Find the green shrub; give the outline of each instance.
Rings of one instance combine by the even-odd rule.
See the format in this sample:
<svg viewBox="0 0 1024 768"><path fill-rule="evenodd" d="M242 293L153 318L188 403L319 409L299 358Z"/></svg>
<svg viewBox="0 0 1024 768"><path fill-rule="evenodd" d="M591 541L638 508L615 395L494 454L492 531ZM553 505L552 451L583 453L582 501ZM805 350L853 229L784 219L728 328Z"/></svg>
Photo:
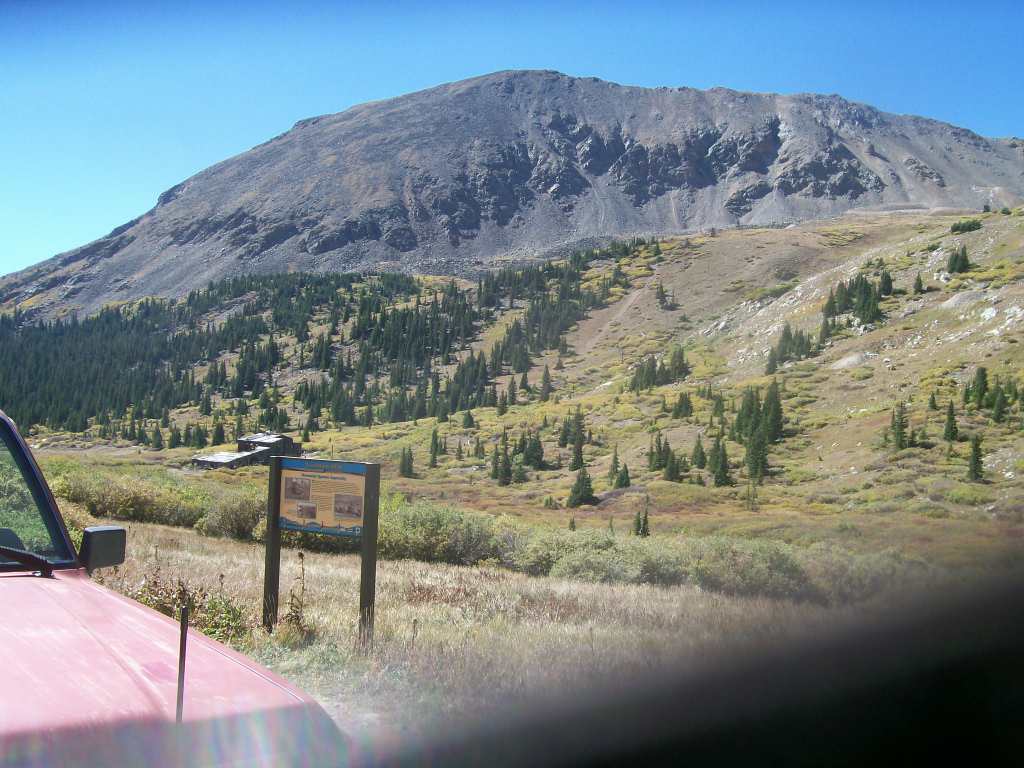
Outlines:
<svg viewBox="0 0 1024 768"><path fill-rule="evenodd" d="M926 569L922 563L907 559L896 551L885 551L866 554L855 554L837 547L825 544L817 544L806 549L802 556L808 574L816 586L823 601L832 604L847 603L867 599L889 587L905 582L910 578L924 573Z"/></svg>
<svg viewBox="0 0 1024 768"><path fill-rule="evenodd" d="M421 503L401 506L380 516L378 550L381 557L391 559L408 559L464 565L474 564L482 560L498 557L499 553L495 541L495 519L488 515L464 512L450 508Z"/></svg>
<svg viewBox="0 0 1024 768"><path fill-rule="evenodd" d="M223 643L239 642L247 636L250 630L250 624L243 609L235 602L223 594L215 594L206 601L197 617L196 625L198 629L208 636Z"/></svg>
<svg viewBox="0 0 1024 768"><path fill-rule="evenodd" d="M668 586L686 584L732 595L766 597L825 603L842 603L867 598L919 567L891 553L858 555L837 547L799 547L779 541L720 536L685 538L656 538L616 537L602 531L529 527L516 522L422 503L409 505L399 504L381 517L380 555L385 558L403 558L458 564L498 563L527 575L563 577L592 582L634 583Z"/></svg>
<svg viewBox="0 0 1024 768"><path fill-rule="evenodd" d="M656 539L649 538L641 540L632 540L629 545L629 555L636 568L636 578L637 582L663 586L674 586L686 583L688 578L685 558L681 547Z"/></svg>
<svg viewBox="0 0 1024 768"><path fill-rule="evenodd" d="M148 606L169 617L178 618L183 605L187 602L190 607L189 624L205 634L221 642L238 642L247 638L251 629L251 623L242 607L221 591L211 596L203 588L193 586L181 579L171 580L164 577L158 565L145 576L141 583L120 590L129 597Z"/></svg>
<svg viewBox="0 0 1024 768"><path fill-rule="evenodd" d="M954 223L950 228L950 232L954 234L965 233L982 229L982 225L981 221L977 219L966 219Z"/></svg>
<svg viewBox="0 0 1024 768"><path fill-rule="evenodd" d="M571 531L536 529L521 544L512 559L512 568L533 576L546 576L551 574L556 564L565 557L577 555L582 552L606 552L615 548L615 539L607 534L594 531Z"/></svg>
<svg viewBox="0 0 1024 768"><path fill-rule="evenodd" d="M200 489L183 483L178 485L160 484L135 478L73 472L57 476L52 485L53 494L84 506L90 514L103 517L181 526L192 526L202 517L210 502L209 495Z"/></svg>
<svg viewBox="0 0 1024 768"><path fill-rule="evenodd" d="M84 529L92 525L96 522L84 506L64 499L59 499L58 506L76 551L80 549L83 536Z"/></svg>
<svg viewBox="0 0 1024 768"><path fill-rule="evenodd" d="M634 582L638 580L635 566L631 563L617 550L605 551L586 549L579 549L567 553L557 560L550 570L550 575L554 577L571 578L593 583L615 583Z"/></svg>
<svg viewBox="0 0 1024 768"><path fill-rule="evenodd" d="M252 539L256 527L264 515L266 507L266 499L264 495L253 490L248 490L241 493L217 499L203 517L198 520L195 526L196 530L203 535L227 537L242 540Z"/></svg>
<svg viewBox="0 0 1024 768"><path fill-rule="evenodd" d="M991 503L995 500L995 496L993 492L986 487L973 484L963 483L959 483L949 490L946 495L946 499L951 503L968 506L976 506Z"/></svg>
<svg viewBox="0 0 1024 768"><path fill-rule="evenodd" d="M700 587L729 594L822 601L824 596L812 581L797 557L793 547L775 541L732 539L721 536L686 540L686 555L689 580Z"/></svg>

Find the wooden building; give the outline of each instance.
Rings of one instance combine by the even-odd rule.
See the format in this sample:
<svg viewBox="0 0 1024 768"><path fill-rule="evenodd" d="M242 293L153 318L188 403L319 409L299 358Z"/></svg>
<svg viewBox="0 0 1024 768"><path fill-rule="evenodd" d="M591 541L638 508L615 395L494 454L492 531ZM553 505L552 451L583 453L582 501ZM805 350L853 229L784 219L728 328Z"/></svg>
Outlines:
<svg viewBox="0 0 1024 768"><path fill-rule="evenodd" d="M257 433L239 437L236 451L222 451L193 457L192 462L194 466L205 469L227 468L232 469L255 464L268 464L271 456L301 456L301 443L296 443L290 436L274 433Z"/></svg>

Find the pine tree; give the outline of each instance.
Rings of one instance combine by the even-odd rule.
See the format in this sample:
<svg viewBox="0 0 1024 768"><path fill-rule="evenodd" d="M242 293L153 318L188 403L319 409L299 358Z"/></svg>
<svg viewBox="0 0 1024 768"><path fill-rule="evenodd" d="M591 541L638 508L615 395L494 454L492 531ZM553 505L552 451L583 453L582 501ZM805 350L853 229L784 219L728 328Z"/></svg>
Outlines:
<svg viewBox="0 0 1024 768"><path fill-rule="evenodd" d="M971 438L970 453L967 476L968 480L974 482L980 482L983 478L984 473L982 459L981 439L980 435L976 434Z"/></svg>
<svg viewBox="0 0 1024 768"><path fill-rule="evenodd" d="M568 527L569 531L576 531L577 529L576 521L574 516L571 516L569 520Z"/></svg>
<svg viewBox="0 0 1024 768"><path fill-rule="evenodd" d="M893 286L891 274L889 273L887 269L883 269L880 277L879 286L879 292L881 296L888 296L892 294L893 290Z"/></svg>
<svg viewBox="0 0 1024 768"><path fill-rule="evenodd" d="M943 439L950 443L957 440L958 434L958 428L955 416L954 407L951 399L948 404L943 435Z"/></svg>
<svg viewBox="0 0 1024 768"><path fill-rule="evenodd" d="M162 433L159 424L154 426L151 441L151 447L155 450L163 450L164 446L163 434Z"/></svg>
<svg viewBox="0 0 1024 768"><path fill-rule="evenodd" d="M616 476L614 480L613 487L617 489L620 488L626 488L630 487L631 483L628 467L626 464L623 464Z"/></svg>
<svg viewBox="0 0 1024 768"><path fill-rule="evenodd" d="M576 433L573 448L573 453L569 468L572 472L584 466L584 460L582 450L584 436L580 433Z"/></svg>
<svg viewBox="0 0 1024 768"><path fill-rule="evenodd" d="M907 422L907 418L903 402L900 402L892 412L891 419L891 430L893 446L895 450L899 451L908 447Z"/></svg>
<svg viewBox="0 0 1024 768"><path fill-rule="evenodd" d="M967 254L966 246L963 244L953 250L950 254L947 261L947 272L953 274L968 272L972 266Z"/></svg>
<svg viewBox="0 0 1024 768"><path fill-rule="evenodd" d="M970 388L971 393L976 405L979 409L984 407L985 399L988 392L988 382L987 369L983 366L978 366L975 373L974 379Z"/></svg>
<svg viewBox="0 0 1024 768"><path fill-rule="evenodd" d="M824 346L831 336L831 327L829 318L823 316L818 336L818 346Z"/></svg>
<svg viewBox="0 0 1024 768"><path fill-rule="evenodd" d="M583 505L590 505L596 503L590 478L585 467L581 467L578 472L567 501L567 507L574 508Z"/></svg>
<svg viewBox="0 0 1024 768"><path fill-rule="evenodd" d="M468 409L464 412L462 424L463 428L471 428L475 427L475 421L471 409Z"/></svg>
<svg viewBox="0 0 1024 768"><path fill-rule="evenodd" d="M541 402L548 402L552 389L552 385L550 373L547 365L545 365L543 373L539 398Z"/></svg>
<svg viewBox="0 0 1024 768"><path fill-rule="evenodd" d="M783 438L784 419L782 410L780 389L777 380L773 380L767 390L761 413L761 425L766 443L769 444L777 442Z"/></svg>
<svg viewBox="0 0 1024 768"><path fill-rule="evenodd" d="M635 536L639 537L641 533L642 519L641 510L637 509L635 513L632 525L632 529L631 533Z"/></svg>
<svg viewBox="0 0 1024 768"><path fill-rule="evenodd" d="M512 481L512 468L507 442L503 446L498 469L498 475L497 479L499 486L508 486Z"/></svg>
<svg viewBox="0 0 1024 768"><path fill-rule="evenodd" d="M414 476L413 461L413 456L411 448L404 448L402 451L399 466L399 475L404 478L411 478Z"/></svg>
<svg viewBox="0 0 1024 768"><path fill-rule="evenodd" d="M748 476L755 485L761 483L767 471L767 445L762 427L758 427L747 441L745 463L747 468Z"/></svg>
<svg viewBox="0 0 1024 768"><path fill-rule="evenodd" d="M999 424L1003 422L1005 418L1006 408L1006 398L1001 384L997 383L992 408L991 418L994 423Z"/></svg>
<svg viewBox="0 0 1024 768"><path fill-rule="evenodd" d="M176 425L171 427L168 443L168 447L172 449L180 447L182 444L182 436L179 429Z"/></svg>
<svg viewBox="0 0 1024 768"><path fill-rule="evenodd" d="M912 290L914 295L918 295L923 294L925 290L924 287L920 272L918 272L916 276L914 281Z"/></svg>
<svg viewBox="0 0 1024 768"><path fill-rule="evenodd" d="M729 468L729 463L725 444L720 437L716 439L716 446L714 452L716 458L713 476L714 485L717 487L725 486L733 484Z"/></svg>
<svg viewBox="0 0 1024 768"><path fill-rule="evenodd" d="M643 511L641 520L640 533L641 537L645 538L650 536L649 517L649 497L645 495Z"/></svg>
<svg viewBox="0 0 1024 768"><path fill-rule="evenodd" d="M497 480L499 475L500 465L500 458L498 446L495 445L492 452L490 475L491 479Z"/></svg>
<svg viewBox="0 0 1024 768"><path fill-rule="evenodd" d="M938 407L936 398L934 390L932 391L929 397L928 408L933 411L937 411Z"/></svg>
<svg viewBox="0 0 1024 768"><path fill-rule="evenodd" d="M432 432L430 441L429 464L429 468L437 468L437 459L440 449L440 443L436 427Z"/></svg>
<svg viewBox="0 0 1024 768"><path fill-rule="evenodd" d="M679 482L681 479L681 473L678 460L671 448L667 448L663 461L663 479L670 482ZM668 446L667 440L665 445Z"/></svg>
<svg viewBox="0 0 1024 768"><path fill-rule="evenodd" d="M707 458L702 443L700 435L698 435L692 454L691 462L694 467L700 469L704 469L707 463Z"/></svg>
<svg viewBox="0 0 1024 768"><path fill-rule="evenodd" d="M680 392L673 408L672 414L673 418L688 418L692 416L693 410L692 401L689 394L685 392Z"/></svg>
<svg viewBox="0 0 1024 768"><path fill-rule="evenodd" d="M613 448L613 452L611 461L608 472L608 478L609 482L614 483L618 475L620 469L620 465L617 448L617 443Z"/></svg>
<svg viewBox="0 0 1024 768"><path fill-rule="evenodd" d="M226 441L224 426L221 421L217 421L214 425L211 441L211 445L220 445L225 443ZM306 438L307 442L308 438Z"/></svg>

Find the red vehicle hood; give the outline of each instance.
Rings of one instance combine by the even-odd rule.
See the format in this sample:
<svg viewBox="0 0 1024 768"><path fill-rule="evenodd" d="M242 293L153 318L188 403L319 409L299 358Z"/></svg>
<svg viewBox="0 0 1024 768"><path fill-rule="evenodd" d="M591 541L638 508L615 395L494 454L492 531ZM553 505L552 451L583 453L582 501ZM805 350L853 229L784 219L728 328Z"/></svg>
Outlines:
<svg viewBox="0 0 1024 768"><path fill-rule="evenodd" d="M190 630L187 650L183 725L175 724L179 627L175 621L93 583L82 570L63 570L46 579L23 572L0 572L0 765L139 765L208 764L219 765L340 764L350 759L336 728L319 705L276 675L211 639Z"/></svg>

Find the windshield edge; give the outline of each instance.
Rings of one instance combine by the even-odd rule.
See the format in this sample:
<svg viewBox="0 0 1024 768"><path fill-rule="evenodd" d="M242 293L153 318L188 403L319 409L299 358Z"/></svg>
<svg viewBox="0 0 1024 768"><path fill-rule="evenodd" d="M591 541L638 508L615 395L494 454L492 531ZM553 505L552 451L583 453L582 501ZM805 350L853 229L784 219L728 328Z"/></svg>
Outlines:
<svg viewBox="0 0 1024 768"><path fill-rule="evenodd" d="M54 559L50 561L54 570L80 567L77 550L70 538L65 523L50 489L29 447L17 429L16 424L0 409L0 438L4 439L12 448L12 455L19 466L24 472L34 499L38 505L47 507L50 511L56 527L55 531L63 541L69 555L66 559ZM21 563L0 563L0 572L24 572L29 568Z"/></svg>

